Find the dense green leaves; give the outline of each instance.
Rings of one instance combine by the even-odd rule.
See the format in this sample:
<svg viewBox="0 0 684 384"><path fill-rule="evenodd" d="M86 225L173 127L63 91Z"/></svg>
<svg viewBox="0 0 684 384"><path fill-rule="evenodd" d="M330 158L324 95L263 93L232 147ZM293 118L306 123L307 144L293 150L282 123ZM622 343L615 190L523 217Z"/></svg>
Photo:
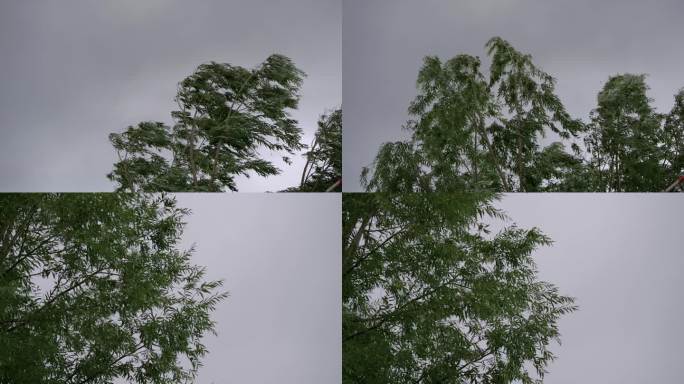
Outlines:
<svg viewBox="0 0 684 384"><path fill-rule="evenodd" d="M481 194L448 194L432 193L395 195L377 193L373 194L344 194L343 199L343 383L530 383L543 376L546 366L553 357L548 345L559 337L557 319L575 309L572 298L561 295L555 286L536 279L536 268L531 253L540 246L549 244L550 240L536 229L527 230L510 226L493 235L483 221L499 219L504 216L491 205L492 196Z"/></svg>
<svg viewBox="0 0 684 384"><path fill-rule="evenodd" d="M664 126L662 141L665 161L663 165L669 170L665 174L677 174L684 175L684 87L675 95L674 106L666 118Z"/></svg>
<svg viewBox="0 0 684 384"><path fill-rule="evenodd" d="M253 69L213 62L200 65L192 75L180 82L176 99L180 109L171 113L175 123L173 127L157 122L145 122L129 127L123 134L114 133L109 136L119 158L108 178L117 183L118 191L217 191L238 189L234 179L236 175L253 175L266 176L278 174L280 170L272 163L261 156L259 150L279 151L288 156L301 149L301 130L289 115L289 110L297 108L300 88L304 74L285 56L273 54L265 62Z"/></svg>
<svg viewBox="0 0 684 384"><path fill-rule="evenodd" d="M542 166L538 161L544 149L540 147L539 139L549 131L564 139L575 137L583 128L581 123L571 118L554 92L554 79L533 64L530 56L517 51L503 39L493 38L486 45L492 61L487 78L481 71L479 58L462 54L442 63L438 57L427 57L418 75L417 85L420 92L408 109L413 118L406 126L414 135L410 142L383 147L374 164L374 172L365 171L365 184L369 190L388 190L376 188L396 183L396 176L402 175L404 188L407 174L413 175L413 190L459 191L466 190L522 191L543 189L549 181L528 176L545 174L537 168ZM562 144L552 144L554 153L562 149ZM395 155L389 155L393 150L401 150ZM399 157L408 155L408 161Z"/></svg>
<svg viewBox="0 0 684 384"><path fill-rule="evenodd" d="M675 98L675 106L666 118L654 111L645 93L647 89L643 75L620 75L611 77L598 95L598 106L591 116L591 123L585 124L569 115L554 90L556 80L535 66L530 55L522 54L501 38L494 37L485 45L491 60L488 77L480 70L480 58L462 54L443 62L437 57L426 57L417 77L418 94L408 109L411 118L405 127L412 133L412 138L406 142L383 144L371 168L363 170L362 183L368 191L509 191L662 191L682 170L682 137L684 133L682 122L682 91ZM549 135L560 140L543 146L543 139Z"/></svg>
<svg viewBox="0 0 684 384"><path fill-rule="evenodd" d="M423 173L423 167L427 164L422 151L417 150L413 142L405 142L387 143L383 144L377 154L372 175L369 168L364 168L361 177L361 182L368 190L377 191L391 191L397 193L424 192L432 191L431 175ZM459 178L446 179L447 182L458 183L463 180Z"/></svg>
<svg viewBox="0 0 684 384"><path fill-rule="evenodd" d="M310 192L341 191L342 169L342 110L338 109L328 114L321 116L318 122L318 128L315 134L314 139L305 156L307 160L303 170L299 186L288 190L289 191Z"/></svg>
<svg viewBox="0 0 684 384"><path fill-rule="evenodd" d="M218 281L203 281L203 269L190 263L191 252L176 249L182 230L182 218L188 212L176 207L174 199L163 196L140 196L121 194L20 194L0 196L0 348L0 383L110 383L116 378L135 383L190 383L206 351L200 340L204 333L214 331L210 313L225 294L216 291L222 283Z"/></svg>
<svg viewBox="0 0 684 384"><path fill-rule="evenodd" d="M651 100L646 95L647 87L645 83L645 75L624 75L611 76L598 95L598 106L592 113L592 122L589 133L585 140L586 147L591 155L591 166L594 178L594 189L598 191L647 191L652 187L662 189L676 176L663 166L662 150L658 147L662 136L661 117L650 104Z"/></svg>

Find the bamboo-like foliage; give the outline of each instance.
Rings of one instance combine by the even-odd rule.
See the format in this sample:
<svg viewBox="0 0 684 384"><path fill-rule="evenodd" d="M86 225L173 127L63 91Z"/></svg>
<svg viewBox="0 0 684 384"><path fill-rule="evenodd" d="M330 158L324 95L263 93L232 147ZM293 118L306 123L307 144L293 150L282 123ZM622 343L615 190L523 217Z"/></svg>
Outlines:
<svg viewBox="0 0 684 384"><path fill-rule="evenodd" d="M214 331L214 323L209 314L227 294L218 292L221 281L205 281L203 268L193 265L190 260L191 252L177 249L186 210L177 208L174 199L164 196L142 196L123 194L14 194L0 196L0 344L0 383L44 383L65 384L110 383L117 379L132 383L190 383L207 350L200 340L205 333Z"/></svg>
<svg viewBox="0 0 684 384"><path fill-rule="evenodd" d="M300 88L304 74L285 56L275 54L268 57L265 62L253 69L213 62L200 65L194 73L179 83L176 99L179 109L171 113L175 123L172 128L160 122L144 122L130 127L123 133L112 133L110 138L119 158L108 178L117 184L117 190L153 192L164 191L238 191L234 178L238 175L253 175L266 176L279 174L280 170L260 154L261 150L283 152L285 161L289 163L289 155L303 148L301 142L301 130L289 114L289 110L297 108Z"/></svg>
<svg viewBox="0 0 684 384"><path fill-rule="evenodd" d="M493 195L478 193L427 193L395 194L375 193L371 194L344 194L343 199L343 259L343 383L532 383L543 377L548 363L554 358L549 345L559 338L558 319L575 310L572 298L560 294L554 285L539 280L531 253L539 247L550 244L551 240L535 228L530 230L509 226L494 234L484 222L484 218L502 219L504 214L492 206Z"/></svg>

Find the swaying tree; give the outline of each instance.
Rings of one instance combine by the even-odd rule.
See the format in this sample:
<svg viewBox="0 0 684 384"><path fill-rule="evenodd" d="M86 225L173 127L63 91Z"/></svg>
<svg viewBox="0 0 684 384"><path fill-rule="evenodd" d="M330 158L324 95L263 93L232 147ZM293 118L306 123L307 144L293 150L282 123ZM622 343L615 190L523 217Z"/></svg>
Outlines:
<svg viewBox="0 0 684 384"><path fill-rule="evenodd" d="M217 292L221 281L203 281L204 270L190 262L191 252L176 249L183 227L182 218L188 211L176 207L175 201L170 197L124 194L7 194L0 197L0 345L0 383L51 383L58 384L110 383L118 379L133 383L190 383L207 351L201 341L203 335L215 326L209 315L226 294Z"/></svg>
<svg viewBox="0 0 684 384"><path fill-rule="evenodd" d="M417 79L419 93L408 109L412 118L405 127L413 133L410 142L384 144L371 169L364 170L363 181L368 190L388 190L381 187L399 183L414 190L460 191L465 190L534 191L560 187L557 176L566 173L582 163L579 159L564 152L562 143L555 143L545 149L540 146L540 139L551 132L563 139L575 138L584 128L580 121L571 118L554 92L554 79L533 64L530 56L519 52L503 39L494 37L485 45L492 61L487 79L481 71L479 58L464 54L459 55L443 63L438 57L426 57ZM405 177L410 175L412 179L392 180L396 176Z"/></svg>
<svg viewBox="0 0 684 384"><path fill-rule="evenodd" d="M430 193L392 194L375 193L371 194L344 194L343 199L343 253L342 257L343 283L343 383L533 383L536 378L543 378L546 366L554 357L549 348L551 341L559 339L558 318L576 309L571 298L560 294L552 284L538 280L536 268L531 253L540 246L551 244L551 240L537 229L525 230L512 225L493 235L482 219L501 219L504 215L492 206L494 196L480 193Z"/></svg>
<svg viewBox="0 0 684 384"><path fill-rule="evenodd" d="M646 94L645 75L624 74L610 77L598 96L598 106L591 114L591 123L585 124L569 115L554 90L555 80L535 65L530 55L522 54L501 38L494 37L485 45L491 60L488 77L481 72L479 57L462 54L443 62L437 57L426 57L417 77L418 94L408 109L411 118L405 126L412 134L410 140L383 144L371 166L362 171L362 184L367 191L417 192L438 191L661 191L684 171L684 123L683 90L675 96L675 105L668 115L657 114ZM543 147L540 141L549 133L561 139Z"/></svg>
<svg viewBox="0 0 684 384"><path fill-rule="evenodd" d="M322 115L318 122L318 128L315 134L314 139L305 156L307 160L304 167L301 177L300 186L288 189L287 191L310 192L322 192L341 191L342 169L342 109L337 109L331 113Z"/></svg>
<svg viewBox="0 0 684 384"><path fill-rule="evenodd" d="M130 127L123 133L112 133L110 139L120 158L107 178L117 183L117 191L142 191L146 192L169 191L237 191L235 176L256 174L260 176L276 175L281 171L271 162L263 158L259 152L263 149L282 152L289 156L301 148L301 130L290 116L288 110L297 108L300 88L304 74L285 56L275 54L268 57L265 62L253 69L213 62L200 65L194 73L179 84L176 100L180 109L171 113L175 123L172 128L161 122L144 122ZM289 157L284 155L283 160L289 164Z"/></svg>
<svg viewBox="0 0 684 384"><path fill-rule="evenodd" d="M648 88L645 82L645 75L624 74L610 77L598 96L598 106L592 113L592 123L584 144L591 155L589 164L593 174L593 189L599 191L637 191L662 190L675 177L664 166L664 149L660 144L663 137L661 117L651 105L651 100L645 95Z"/></svg>
<svg viewBox="0 0 684 384"><path fill-rule="evenodd" d="M664 173L670 177L671 181L678 175L684 175L684 87L674 96L674 105L670 113L666 116L663 133L662 144L662 149L664 153L664 158L663 165L665 169Z"/></svg>

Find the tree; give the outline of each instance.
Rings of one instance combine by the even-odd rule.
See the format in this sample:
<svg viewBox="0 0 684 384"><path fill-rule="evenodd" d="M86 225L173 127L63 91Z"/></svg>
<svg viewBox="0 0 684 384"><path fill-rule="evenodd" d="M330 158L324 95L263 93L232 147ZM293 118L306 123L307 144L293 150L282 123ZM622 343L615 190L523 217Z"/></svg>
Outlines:
<svg viewBox="0 0 684 384"><path fill-rule="evenodd" d="M663 165L666 169L665 173L671 175L671 179L675 179L674 175L684 175L684 87L674 96L675 102L673 108L666 117L664 126L663 137L663 147L665 160Z"/></svg>
<svg viewBox="0 0 684 384"><path fill-rule="evenodd" d="M592 111L588 125L570 116L555 93L555 80L532 62L531 56L518 51L508 42L495 36L485 44L491 61L487 77L481 70L479 57L461 54L444 62L433 56L426 57L417 77L418 94L408 108L410 119L404 127L411 132L410 140L383 144L371 166L364 169L361 176L362 186L368 191L402 192L455 191L535 192L540 191L661 191L684 171L683 90L675 96L675 105L668 115L657 114L646 94L645 75L623 74L610 77L597 97L598 107ZM544 146L540 140L550 134L561 140Z"/></svg>
<svg viewBox="0 0 684 384"><path fill-rule="evenodd" d="M0 197L0 356L0 383L110 383L117 378L136 383L181 383L190 382L207 351L201 341L203 334L214 331L211 311L226 295L216 291L221 281L203 281L204 269L190 263L191 252L176 249L187 210L177 208L174 200L168 197L125 194L8 194Z"/></svg>
<svg viewBox="0 0 684 384"><path fill-rule="evenodd" d="M107 178L117 183L117 191L142 191L146 192L169 191L237 191L235 176L256 174L260 176L278 175L281 171L271 162L261 157L259 150L264 149L292 154L301 148L301 130L290 116L288 110L297 108L300 88L304 74L285 56L275 54L268 57L265 62L253 69L213 62L200 65L194 73L179 84L176 100L180 109L171 113L175 123L172 128L161 122L144 122L130 127L123 133L112 133L110 139L120 158ZM289 156L282 159L289 164Z"/></svg>
<svg viewBox="0 0 684 384"><path fill-rule="evenodd" d="M305 154L306 162L301 177L300 186L288 189L288 191L311 192L341 191L342 167L342 109L337 109L331 113L322 115L318 122L318 128L308 152Z"/></svg>
<svg viewBox="0 0 684 384"><path fill-rule="evenodd" d="M461 54L443 63L438 57L426 57L417 79L419 93L408 109L412 118L405 127L412 132L412 140L404 143L385 144L373 165L374 170L364 170L364 182L369 190L376 190L376 186L392 184L387 176L413 174L415 190L461 191L466 190L522 191L544 190L551 181L537 178L545 174L539 167L554 168L553 173L563 173L562 168L582 161L567 154L560 156L546 156L546 160L559 159L560 163L538 163L543 151L539 143L540 138L551 132L563 139L577 137L584 128L579 120L571 118L554 92L555 80L532 63L531 57L516 51L506 40L496 37L487 42L486 47L492 61L487 79L480 69L480 58ZM407 165L399 156L388 156L398 149L413 159L410 163L411 170L400 170L396 168ZM554 143L547 149L555 154L563 151L564 145Z"/></svg>
<svg viewBox="0 0 684 384"><path fill-rule="evenodd" d="M533 383L536 377L543 378L547 364L554 358L548 344L559 338L558 318L575 310L572 298L561 295L552 284L538 280L535 264L531 254L537 247L550 244L551 240L537 229L525 230L512 225L493 235L482 218L499 219L504 215L492 206L494 196L481 193L444 194L440 193L374 194L344 194L343 199L343 253L342 257L343 283L343 383Z"/></svg>
<svg viewBox="0 0 684 384"><path fill-rule="evenodd" d="M593 174L594 191L655 191L663 189L675 175L670 174L664 167L664 156L662 145L662 118L651 105L652 100L645 95L648 88L645 82L645 75L624 74L610 77L598 95L598 106L592 113L592 123L585 139L586 149L592 155L589 164Z"/></svg>

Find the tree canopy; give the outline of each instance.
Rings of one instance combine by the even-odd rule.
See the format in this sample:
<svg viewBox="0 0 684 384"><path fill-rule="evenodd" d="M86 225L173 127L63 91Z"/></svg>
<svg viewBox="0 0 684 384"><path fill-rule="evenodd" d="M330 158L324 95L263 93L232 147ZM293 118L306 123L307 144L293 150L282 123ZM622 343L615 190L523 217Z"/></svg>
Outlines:
<svg viewBox="0 0 684 384"><path fill-rule="evenodd" d="M318 128L316 132L312 143L305 155L306 161L301 177L300 186L288 189L288 191L309 192L341 191L342 169L342 109L337 109L330 113L322 115L318 122Z"/></svg>
<svg viewBox="0 0 684 384"><path fill-rule="evenodd" d="M672 137L667 137L662 115L658 114L651 105L652 100L645 95L648 88L645 82L645 75L624 74L611 76L598 95L598 106L592 113L589 133L585 139L586 146L590 155L590 168L593 173L594 189L598 191L648 191L658 187L662 189L674 179L682 169L673 170L674 158L682 155L681 146L669 148L672 153L667 153L664 141L672 141ZM671 128L668 132L682 137L682 129Z"/></svg>
<svg viewBox="0 0 684 384"><path fill-rule="evenodd" d="M343 291L343 383L531 383L544 376L546 366L554 357L549 348L550 343L559 338L558 318L576 309L571 298L560 294L553 284L538 280L535 264L531 254L538 247L550 244L551 240L535 228L527 230L511 224L494 235L484 219L502 219L504 214L492 206L494 196L481 193L452 193L396 194L375 193L371 194L344 194L343 199Z"/></svg>
<svg viewBox="0 0 684 384"><path fill-rule="evenodd" d="M0 197L0 360L0 383L53 383L57 384L108 383L121 379L134 383L190 383L207 351L200 338L215 327L209 314L226 295L218 291L221 281L204 281L204 269L191 263L192 250L186 251L177 248L187 210L176 207L175 201L171 197L124 194L7 194Z"/></svg>
<svg viewBox="0 0 684 384"><path fill-rule="evenodd" d="M663 135L663 149L666 162L665 166L671 170L666 174L678 173L684 176L684 87L675 95L674 101L674 105L672 109L665 119Z"/></svg>
<svg viewBox="0 0 684 384"><path fill-rule="evenodd" d="M491 61L487 76L482 72L480 58L463 53L445 62L434 56L426 57L417 77L418 94L408 108L410 119L405 126L411 133L411 140L382 145L371 167L363 169L362 184L368 190L401 192L412 191L475 191L484 190L504 192L528 191L662 191L682 170L682 148L680 139L684 131L681 121L681 91L675 98L675 107L666 118L654 111L646 94L647 87L643 75L624 74L611 77L598 96L598 107L592 112L590 124L571 117L555 92L555 79L533 63L530 55L519 52L508 42L496 36L485 44ZM547 136L558 140L543 145Z"/></svg>
<svg viewBox="0 0 684 384"><path fill-rule="evenodd" d="M289 110L298 108L299 90L305 75L290 59L275 53L254 69L214 62L200 65L194 73L179 83L176 100L180 109L170 112L175 123L172 127L160 122L142 122L135 126L130 126L124 133L110 133L110 138L119 158L108 178L117 184L117 191L141 191L148 192L171 191L238 191L235 179L237 175L253 175L266 176L280 174L280 169L261 155L260 150L268 150L282 153L284 162L289 163L289 156L303 148L300 129L296 120L290 117Z"/></svg>

